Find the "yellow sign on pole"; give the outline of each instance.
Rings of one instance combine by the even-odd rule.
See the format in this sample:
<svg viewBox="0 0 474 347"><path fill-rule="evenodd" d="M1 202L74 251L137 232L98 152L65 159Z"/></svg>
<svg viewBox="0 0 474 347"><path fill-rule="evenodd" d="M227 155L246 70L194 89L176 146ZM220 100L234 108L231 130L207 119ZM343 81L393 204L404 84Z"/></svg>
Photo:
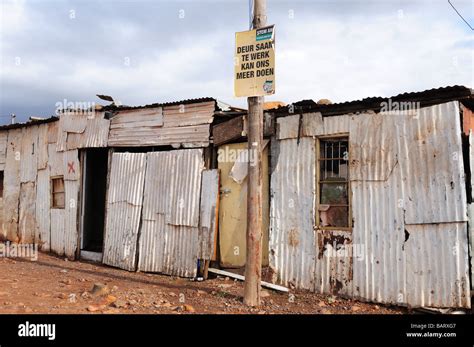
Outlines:
<svg viewBox="0 0 474 347"><path fill-rule="evenodd" d="M234 95L238 97L262 96L275 94L275 78L274 25L262 28L236 33L235 63L234 76Z"/></svg>

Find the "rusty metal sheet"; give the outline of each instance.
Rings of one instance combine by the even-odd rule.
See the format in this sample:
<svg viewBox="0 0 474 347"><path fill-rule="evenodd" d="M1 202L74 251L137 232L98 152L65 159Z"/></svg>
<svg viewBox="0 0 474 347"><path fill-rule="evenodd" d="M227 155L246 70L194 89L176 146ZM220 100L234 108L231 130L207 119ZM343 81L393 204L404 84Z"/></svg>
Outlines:
<svg viewBox="0 0 474 347"><path fill-rule="evenodd" d="M407 292L405 301L412 307L424 306L429 307L470 307L470 293L468 255L467 223L457 223L430 224L420 225L405 225L409 236L405 243L405 247L407 266Z"/></svg>
<svg viewBox="0 0 474 347"><path fill-rule="evenodd" d="M167 127L180 127L197 125L204 124L212 124L215 107L215 101L209 101L200 103L165 106L163 110L164 126Z"/></svg>
<svg viewBox="0 0 474 347"><path fill-rule="evenodd" d="M50 201L51 197L49 169L43 169L38 171L37 177L36 204L36 223L37 229L35 239L35 241L39 246L42 251L49 251L50 249L51 238L50 227Z"/></svg>
<svg viewBox="0 0 474 347"><path fill-rule="evenodd" d="M51 218L51 223L50 227L51 229L51 241L50 250L56 254L60 256L64 255L64 251L65 249L64 245L65 241L65 229L64 231L65 209L50 209Z"/></svg>
<svg viewBox="0 0 474 347"><path fill-rule="evenodd" d="M142 153L113 153L112 158L110 172L110 178L107 196L106 221L103 257L103 263L131 271L136 270L136 263L137 241L141 216L146 163L146 154Z"/></svg>
<svg viewBox="0 0 474 347"><path fill-rule="evenodd" d="M112 118L110 123L109 146L120 145L125 145L134 143L139 144L154 143L160 134L160 130L163 126L163 116L162 107L155 108L150 108L121 111Z"/></svg>
<svg viewBox="0 0 474 347"><path fill-rule="evenodd" d="M469 285L467 252L466 205L459 110L457 102L450 102L402 114L384 113L379 116L365 114L324 117L324 136L348 132L351 149L356 149L349 157L355 159L350 168L353 228L351 238L342 231L331 231L328 237L339 237L343 245L352 243L352 252L358 255L351 263L344 258L320 259L312 253L304 254L304 246L296 243L296 250L283 240L293 239L296 230L312 235L314 224L308 222L301 228L283 228L278 225L290 224L292 220L303 221L305 217L295 218L284 204L290 199L281 197L299 191L291 202L299 205L298 212L312 217L314 206L303 202L317 199L311 186L302 189L301 179L308 175L313 183L316 177L314 167L309 174L304 174L310 165L296 166L309 155L309 150L293 151L291 156L283 156L297 140L281 140L273 145L272 200L272 215L271 248L277 243L281 248L280 252L275 252L272 263L279 278L284 284L290 273L298 270L298 264L310 264L315 268L314 287L296 279L295 286L329 293L333 291L376 302L417 306L427 305L437 307L470 307L470 302L464 291ZM303 254L298 262L287 261L280 253ZM446 247L459 246L459 250L451 254ZM318 235L316 242L319 256L321 240ZM307 138L314 147L314 140L304 136L299 145ZM338 282L331 286L331 278L336 278ZM443 288L434 290L436 282ZM287 168L282 171L279 166Z"/></svg>
<svg viewBox="0 0 474 347"><path fill-rule="evenodd" d="M110 120L104 118L104 112L96 112L91 115L87 116L86 126L84 132L80 133L68 133L67 138L66 149L69 150L83 148L94 148L107 147L109 129L110 125Z"/></svg>
<svg viewBox="0 0 474 347"><path fill-rule="evenodd" d="M0 170L4 170L5 168L6 159L7 145L8 135L8 131L1 131L0 134Z"/></svg>
<svg viewBox="0 0 474 347"><path fill-rule="evenodd" d="M204 164L202 150L195 149L191 150L179 150L163 152L152 152L147 154L147 169L143 202L143 214L139 245L139 270L143 271L156 272L185 277L194 277L197 272L197 262L200 246L199 216L201 189L201 175ZM162 199L156 199L158 195Z"/></svg>
<svg viewBox="0 0 474 347"><path fill-rule="evenodd" d="M314 222L315 175L315 144L312 138L305 137L300 139L300 143L295 139L287 139L280 141L273 141L271 147L272 171L270 189L271 202L270 209L270 239L269 248L270 266L277 273L280 283L286 286L314 290L315 286L316 242L313 228Z"/></svg>
<svg viewBox="0 0 474 347"><path fill-rule="evenodd" d="M37 169L39 170L46 169L48 164L48 125L52 123L48 123L46 124L42 124L38 126L38 136L37 149L36 149L38 153L37 156Z"/></svg>
<svg viewBox="0 0 474 347"><path fill-rule="evenodd" d="M80 134L84 132L86 128L87 124L87 114L80 112L65 112L60 115L59 123L62 131L69 133L76 133Z"/></svg>
<svg viewBox="0 0 474 347"><path fill-rule="evenodd" d="M58 139L59 125L59 121L54 121L56 122L47 123L48 133L48 144L56 144Z"/></svg>
<svg viewBox="0 0 474 347"><path fill-rule="evenodd" d="M205 124L201 125L198 125L182 127L161 127L153 130L143 129L136 129L129 133L125 134L120 134L112 129L109 133L109 137L108 146L113 147L135 147L169 145L176 147L174 148L185 147L207 147L209 144L210 128L210 124Z"/></svg>
<svg viewBox="0 0 474 347"><path fill-rule="evenodd" d="M322 293L329 293L341 295L352 295L353 267L353 248L352 233L349 231L328 231L316 230L316 246L317 258L315 266L315 291Z"/></svg>
<svg viewBox="0 0 474 347"><path fill-rule="evenodd" d="M20 151L20 181L23 183L36 181L37 168L38 150L38 126L30 126L22 128L22 142Z"/></svg>
<svg viewBox="0 0 474 347"><path fill-rule="evenodd" d="M172 189L171 193L169 197L170 201L169 207L166 216L166 222L169 224L195 227L199 227L199 208L201 188L201 173L204 168L203 153L203 149L189 149L170 152L173 161L172 166L172 170L174 179L170 182Z"/></svg>
<svg viewBox="0 0 474 347"><path fill-rule="evenodd" d="M401 175L399 166L397 166L387 182L372 181L365 181L351 182L353 230L353 246L359 256L353 259L353 296L375 302L390 304L402 304L407 302L405 294L407 289L404 244L405 240L404 223L404 210L401 202L403 198L403 190L400 179Z"/></svg>
<svg viewBox="0 0 474 347"><path fill-rule="evenodd" d="M467 211L465 185L465 177L463 159L459 110L459 103L456 101L420 109L415 114L402 117L394 115L397 119L397 129L400 145L398 152L398 160L401 167L404 184L404 192L405 222L409 224L455 222L467 221Z"/></svg>
<svg viewBox="0 0 474 347"><path fill-rule="evenodd" d="M65 168L64 159L64 154L63 152L59 152L55 149L57 148L55 144L49 144L48 147L48 168L51 176L57 176L64 175L64 166Z"/></svg>
<svg viewBox="0 0 474 347"><path fill-rule="evenodd" d="M35 182L28 182L24 183L21 183L20 189L19 210L19 221L18 230L19 238L18 243L24 243L32 244L35 242L36 220L35 216L36 214L36 189Z"/></svg>
<svg viewBox="0 0 474 347"><path fill-rule="evenodd" d="M20 165L22 141L22 129L13 129L8 131L8 139L5 170L4 173L4 218L4 230L5 238L12 242L16 242L19 240L18 229L19 213L18 209L20 194Z"/></svg>
<svg viewBox="0 0 474 347"><path fill-rule="evenodd" d="M383 114L367 113L356 116L351 123L350 130L350 148L349 159L351 174L350 181L386 181L394 168L398 163L397 132L396 133L395 117L391 117Z"/></svg>

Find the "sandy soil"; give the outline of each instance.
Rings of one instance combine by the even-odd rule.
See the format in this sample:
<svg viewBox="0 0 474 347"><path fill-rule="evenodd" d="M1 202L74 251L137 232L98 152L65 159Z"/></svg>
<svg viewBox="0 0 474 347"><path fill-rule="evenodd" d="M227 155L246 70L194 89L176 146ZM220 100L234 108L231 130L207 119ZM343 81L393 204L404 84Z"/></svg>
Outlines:
<svg viewBox="0 0 474 347"><path fill-rule="evenodd" d="M243 283L229 278L219 277L200 282L163 275L131 272L113 268L104 265L79 261L69 261L41 253L37 261L4 258L0 258L0 313L53 313L95 314L100 313L114 314L148 313L157 314L218 313L231 314L401 314L408 312L403 308L386 306L360 302L337 297L317 294L301 291L291 291L290 294L264 290L262 307L256 308L249 308L242 304ZM96 292L92 293L95 284L99 284Z"/></svg>

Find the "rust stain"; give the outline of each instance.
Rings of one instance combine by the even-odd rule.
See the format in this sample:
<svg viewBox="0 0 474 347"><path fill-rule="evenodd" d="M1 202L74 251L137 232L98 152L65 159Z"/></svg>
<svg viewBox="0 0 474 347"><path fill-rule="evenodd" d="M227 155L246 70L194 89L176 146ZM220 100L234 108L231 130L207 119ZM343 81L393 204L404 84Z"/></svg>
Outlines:
<svg viewBox="0 0 474 347"><path fill-rule="evenodd" d="M291 229L288 236L288 243L291 247L295 247L296 248L299 244L299 234L298 230L294 229Z"/></svg>

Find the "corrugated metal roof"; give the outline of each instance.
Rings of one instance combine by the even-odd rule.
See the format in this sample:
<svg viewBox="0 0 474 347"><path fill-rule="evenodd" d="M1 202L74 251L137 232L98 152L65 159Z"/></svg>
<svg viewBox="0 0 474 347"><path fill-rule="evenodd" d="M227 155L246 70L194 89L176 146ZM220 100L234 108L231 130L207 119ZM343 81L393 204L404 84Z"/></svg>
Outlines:
<svg viewBox="0 0 474 347"><path fill-rule="evenodd" d="M172 101L168 102L156 103L144 105L135 106L119 105L121 106L113 105L109 105L105 106L100 110L105 111L116 111L127 110L147 108L152 108L168 106L183 105L191 104L196 103L210 102L212 101L216 103L216 110L219 110L216 99L211 97L202 97L200 98L186 99L178 101Z"/></svg>
<svg viewBox="0 0 474 347"><path fill-rule="evenodd" d="M60 119L56 116L51 116L51 117L43 119L36 119L21 123L10 124L2 125L0 126L0 130L5 130L21 128L29 126L43 124L57 121Z"/></svg>
<svg viewBox="0 0 474 347"><path fill-rule="evenodd" d="M293 113L321 112L323 116L330 116L351 113L361 112L369 110L380 111L382 102L390 100L400 102L420 102L422 107L429 106L454 100L459 100L463 99L468 107L474 108L473 89L463 86L456 85L452 86L431 89L419 92L409 92L403 93L390 97L370 97L359 100L330 104L327 105L317 104L312 100L305 100L299 101L284 107L281 107L267 111L274 113L278 117L283 116L289 112L291 105L293 105Z"/></svg>

